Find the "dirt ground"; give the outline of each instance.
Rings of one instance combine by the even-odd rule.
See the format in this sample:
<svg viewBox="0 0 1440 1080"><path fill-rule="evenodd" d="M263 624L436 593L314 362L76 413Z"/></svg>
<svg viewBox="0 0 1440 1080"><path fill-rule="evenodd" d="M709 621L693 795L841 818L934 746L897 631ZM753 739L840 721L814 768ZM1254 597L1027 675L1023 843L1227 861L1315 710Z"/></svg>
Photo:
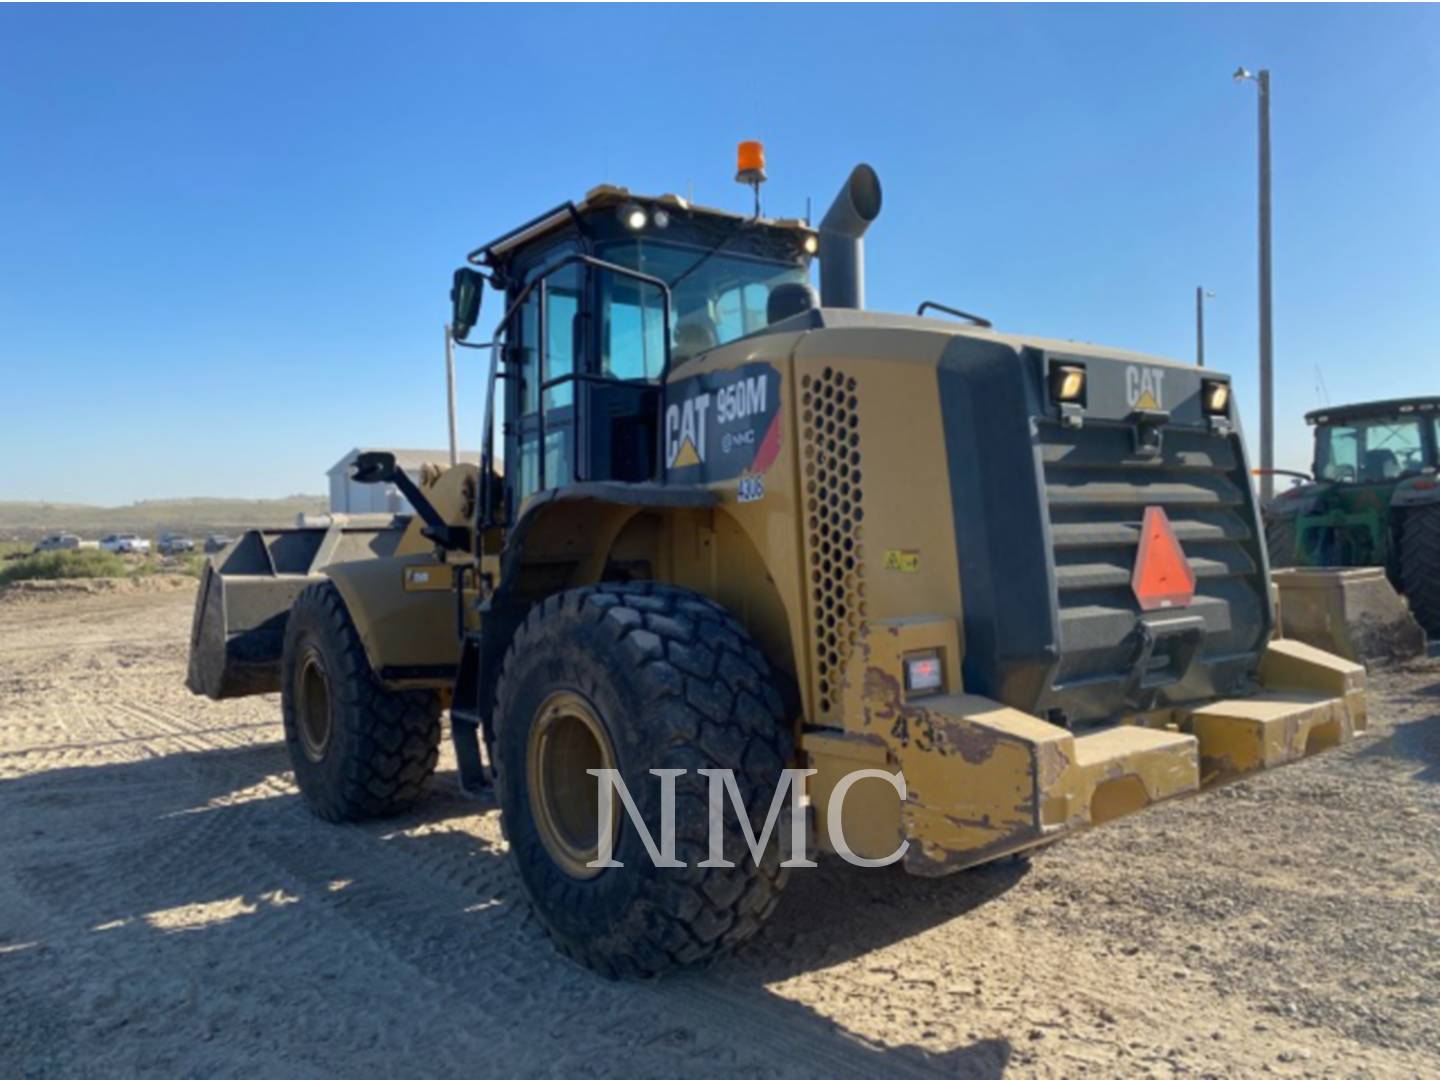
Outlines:
<svg viewBox="0 0 1440 1080"><path fill-rule="evenodd" d="M408 817L370 826L328 827L306 813L290 780L274 697L218 704L190 696L182 684L193 584L113 590L35 589L0 597L0 1075L125 1075L151 1068L173 1075L813 1076L1440 1075L1440 660L1374 678L1373 734L1332 754L1138 816L1064 843L1034 858L934 882L834 863L795 873L775 919L751 945L712 969L650 984L610 984L556 957L529 912L507 862L494 807L454 796L453 762L443 760L434 793Z"/></svg>

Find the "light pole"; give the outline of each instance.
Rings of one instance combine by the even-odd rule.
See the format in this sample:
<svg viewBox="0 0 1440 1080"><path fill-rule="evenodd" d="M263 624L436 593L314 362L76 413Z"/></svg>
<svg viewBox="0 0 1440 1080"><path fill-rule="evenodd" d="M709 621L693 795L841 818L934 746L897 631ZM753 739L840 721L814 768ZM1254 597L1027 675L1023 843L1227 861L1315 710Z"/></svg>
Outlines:
<svg viewBox="0 0 1440 1080"><path fill-rule="evenodd" d="M1205 367L1204 311L1204 299L1216 296L1213 291L1206 290L1201 286L1196 286L1196 362L1199 367Z"/></svg>
<svg viewBox="0 0 1440 1080"><path fill-rule="evenodd" d="M447 403L450 465L455 466L458 462L458 449L456 407L456 379L453 344L454 340L451 326L447 323L444 328L446 374L447 388Z"/></svg>
<svg viewBox="0 0 1440 1080"><path fill-rule="evenodd" d="M1271 177L1270 154L1270 73L1266 68L1253 73L1241 66L1234 74L1235 82L1254 81L1258 88L1259 218L1259 347L1261 431L1261 500L1267 503L1273 496L1274 441L1273 428L1273 354L1271 266Z"/></svg>

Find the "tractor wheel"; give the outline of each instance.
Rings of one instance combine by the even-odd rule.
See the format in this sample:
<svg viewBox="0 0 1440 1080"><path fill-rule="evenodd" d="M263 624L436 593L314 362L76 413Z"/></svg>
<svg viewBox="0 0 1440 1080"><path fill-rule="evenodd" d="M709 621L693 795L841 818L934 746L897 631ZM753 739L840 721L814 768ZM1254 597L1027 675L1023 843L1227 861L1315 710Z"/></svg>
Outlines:
<svg viewBox="0 0 1440 1080"><path fill-rule="evenodd" d="M1265 538L1271 570L1292 567L1296 564L1296 532L1295 523L1292 518L1273 518L1265 521Z"/></svg>
<svg viewBox="0 0 1440 1080"><path fill-rule="evenodd" d="M307 587L295 601L288 618L282 664L282 708L286 743L300 790L317 816L330 821L351 821L389 816L404 810L417 800L437 765L441 710L438 694L427 691L390 691L382 685L371 668L356 629L334 584L324 582Z"/></svg>
<svg viewBox="0 0 1440 1080"><path fill-rule="evenodd" d="M1402 589L1416 619L1430 637L1440 636L1440 506L1432 505L1406 510L1400 548L1400 576Z"/></svg>
<svg viewBox="0 0 1440 1080"><path fill-rule="evenodd" d="M608 977L656 975L673 968L707 962L755 933L774 908L787 877L776 842L785 824L779 822L758 866L746 846L729 797L725 801L723 851L733 867L698 867L709 856L708 783L700 768L731 769L756 834L763 825L793 747L787 717L768 664L739 623L711 601L685 590L646 582L588 587L557 594L534 606L516 634L502 667L496 701L497 787L504 828L519 876L545 928L563 953ZM656 867L621 798L611 792L613 857L621 866L591 867L598 859L600 785L586 770L616 768L657 848L662 848L660 781L650 769L685 770L675 779L675 867Z"/></svg>

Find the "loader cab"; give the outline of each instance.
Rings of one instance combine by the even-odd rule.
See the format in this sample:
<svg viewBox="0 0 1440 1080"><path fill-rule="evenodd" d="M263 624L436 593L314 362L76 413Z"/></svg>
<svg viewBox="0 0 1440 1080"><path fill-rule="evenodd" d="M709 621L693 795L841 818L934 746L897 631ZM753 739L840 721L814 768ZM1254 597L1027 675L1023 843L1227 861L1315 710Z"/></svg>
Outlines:
<svg viewBox="0 0 1440 1080"><path fill-rule="evenodd" d="M600 188L578 205L568 204L471 254L471 262L490 268L491 286L504 289L505 309L493 355L495 389L485 439L486 462L501 462L492 525L512 521L526 499L538 492L576 482L599 481L634 483L662 480L659 445L664 386L670 371L712 348L758 331L806 306L815 234L800 222L775 222L697 208L673 196L641 199L620 188Z"/></svg>

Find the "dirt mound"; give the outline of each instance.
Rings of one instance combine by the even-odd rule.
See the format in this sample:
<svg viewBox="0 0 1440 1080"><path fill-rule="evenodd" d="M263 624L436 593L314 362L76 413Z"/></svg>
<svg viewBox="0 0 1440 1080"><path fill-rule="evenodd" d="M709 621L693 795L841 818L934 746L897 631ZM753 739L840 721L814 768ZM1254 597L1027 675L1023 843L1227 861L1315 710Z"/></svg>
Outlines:
<svg viewBox="0 0 1440 1080"><path fill-rule="evenodd" d="M0 587L0 603L33 601L101 595L169 593L198 587L197 579L187 574L157 573L126 578L87 578L23 581Z"/></svg>

